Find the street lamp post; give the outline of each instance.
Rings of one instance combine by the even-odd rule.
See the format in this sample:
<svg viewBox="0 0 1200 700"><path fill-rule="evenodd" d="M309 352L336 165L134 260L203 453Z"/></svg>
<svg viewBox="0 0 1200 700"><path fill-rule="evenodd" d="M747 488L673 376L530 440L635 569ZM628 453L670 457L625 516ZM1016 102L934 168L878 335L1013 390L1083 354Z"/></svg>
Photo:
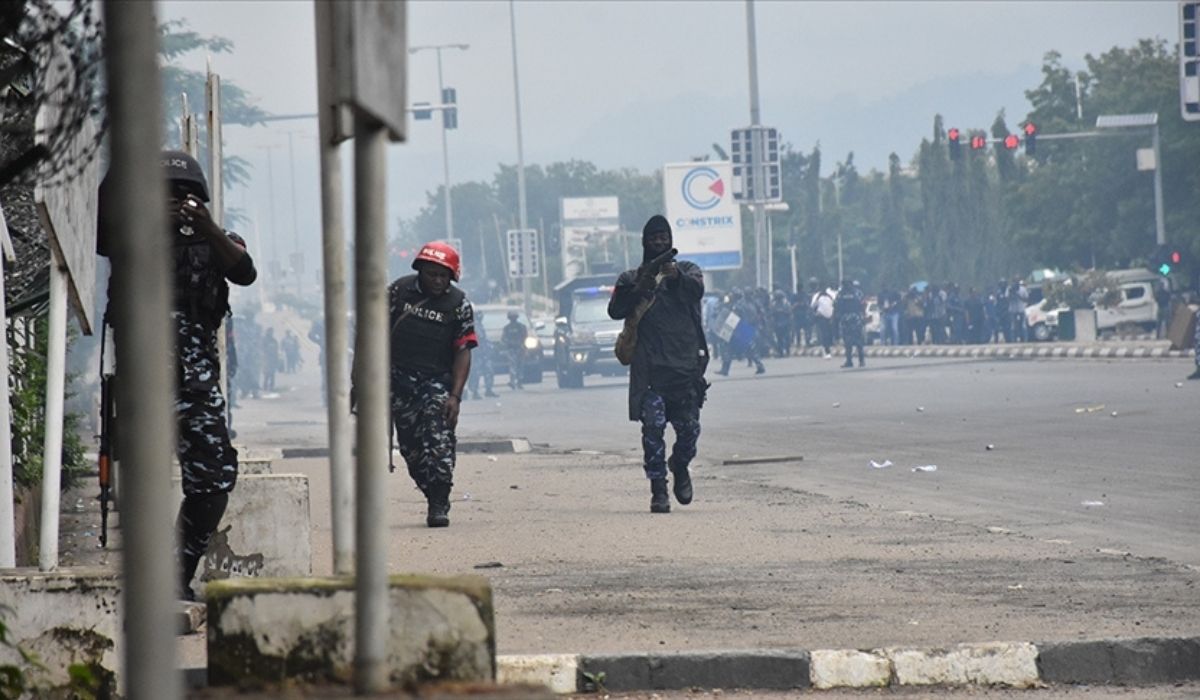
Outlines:
<svg viewBox="0 0 1200 700"><path fill-rule="evenodd" d="M1162 180L1161 175L1162 169L1158 117L1158 113L1143 113L1141 114L1104 115L1097 117L1095 125L1097 129L1126 128L1149 129L1152 134L1152 149L1154 153L1154 195L1156 242L1159 246L1165 244L1165 234L1162 193Z"/></svg>
<svg viewBox="0 0 1200 700"><path fill-rule="evenodd" d="M444 179L445 239L454 239L452 207L451 202L446 117L443 113L441 133ZM447 44L414 46L409 48L409 54L414 54L423 50L432 50L436 52L437 58L438 92L439 100L444 101L444 91L442 61L442 49L468 50L469 45L464 43Z"/></svg>
<svg viewBox="0 0 1200 700"><path fill-rule="evenodd" d="M778 202L774 203L769 203L764 206L766 212L767 234L767 286L768 290L773 290L774 286L773 281L774 277L773 256L773 227L772 220L770 216L770 212L785 212L789 211L789 205L785 202ZM793 289L795 285L795 258L793 249L792 262L792 267Z"/></svg>
<svg viewBox="0 0 1200 700"><path fill-rule="evenodd" d="M510 0L510 22L514 87L515 112L518 164L517 174L518 196L519 228L523 230L528 230L527 221L526 194L523 154L523 144L521 120L521 111L515 23L515 9L513 0ZM527 316L530 312L531 307L530 284L527 278L521 278L521 283L523 294L523 304Z"/></svg>

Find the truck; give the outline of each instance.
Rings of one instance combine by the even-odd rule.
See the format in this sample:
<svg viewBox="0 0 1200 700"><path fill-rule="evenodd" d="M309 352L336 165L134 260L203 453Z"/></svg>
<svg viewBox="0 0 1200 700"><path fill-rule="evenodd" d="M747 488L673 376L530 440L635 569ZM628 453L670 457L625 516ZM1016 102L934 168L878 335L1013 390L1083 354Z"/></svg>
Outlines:
<svg viewBox="0 0 1200 700"><path fill-rule="evenodd" d="M607 274L586 275L565 280L554 288L559 302L559 314L555 321L554 348L554 364L558 388L583 388L586 375L620 376L627 373L627 369L618 362L614 353L615 342L623 327L623 322L609 318L607 308L617 276L616 272Z"/></svg>

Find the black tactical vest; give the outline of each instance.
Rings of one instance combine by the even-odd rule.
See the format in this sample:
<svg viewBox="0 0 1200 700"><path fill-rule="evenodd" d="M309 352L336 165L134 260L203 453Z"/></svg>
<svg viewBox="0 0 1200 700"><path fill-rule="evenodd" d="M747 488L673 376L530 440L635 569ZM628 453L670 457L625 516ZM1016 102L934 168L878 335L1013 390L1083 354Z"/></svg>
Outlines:
<svg viewBox="0 0 1200 700"><path fill-rule="evenodd" d="M389 288L389 311L391 355L392 366L447 376L451 373L455 351L453 344L456 325L456 312L465 297L463 290L452 285L445 294L437 297L429 297L418 289L416 274L397 279Z"/></svg>
<svg viewBox="0 0 1200 700"><path fill-rule="evenodd" d="M212 248L207 242L174 245L175 265L174 283L175 309L212 330L218 328L229 307L229 288Z"/></svg>

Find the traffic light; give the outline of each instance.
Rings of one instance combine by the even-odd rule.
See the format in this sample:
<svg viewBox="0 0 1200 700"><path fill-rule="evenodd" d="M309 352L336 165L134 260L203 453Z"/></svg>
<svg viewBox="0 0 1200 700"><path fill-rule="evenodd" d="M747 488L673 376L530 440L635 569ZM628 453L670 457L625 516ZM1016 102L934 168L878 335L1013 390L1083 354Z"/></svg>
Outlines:
<svg viewBox="0 0 1200 700"><path fill-rule="evenodd" d="M960 138L961 136L959 128L952 128L947 131L948 139L949 156L952 161L956 161L961 159L961 143Z"/></svg>
<svg viewBox="0 0 1200 700"><path fill-rule="evenodd" d="M1034 155L1036 150L1036 142L1037 126L1032 122L1027 122L1023 128L1025 136L1025 153L1030 156Z"/></svg>
<svg viewBox="0 0 1200 700"><path fill-rule="evenodd" d="M1002 142L1007 150L1015 150L1020 145L1020 140L1018 136L1014 134L1007 134Z"/></svg>
<svg viewBox="0 0 1200 700"><path fill-rule="evenodd" d="M978 132L973 134L970 141L970 146L972 150L982 150L986 148L988 142L987 137L982 133Z"/></svg>
<svg viewBox="0 0 1200 700"><path fill-rule="evenodd" d="M456 129L458 124L457 119L456 92L456 88L444 88L442 91L442 100L444 107L442 112L443 118L443 124L445 129Z"/></svg>
<svg viewBox="0 0 1200 700"><path fill-rule="evenodd" d="M1156 249L1153 257L1151 261L1151 268L1163 276L1168 276L1180 270L1182 266L1183 258L1181 249L1164 245L1160 245Z"/></svg>

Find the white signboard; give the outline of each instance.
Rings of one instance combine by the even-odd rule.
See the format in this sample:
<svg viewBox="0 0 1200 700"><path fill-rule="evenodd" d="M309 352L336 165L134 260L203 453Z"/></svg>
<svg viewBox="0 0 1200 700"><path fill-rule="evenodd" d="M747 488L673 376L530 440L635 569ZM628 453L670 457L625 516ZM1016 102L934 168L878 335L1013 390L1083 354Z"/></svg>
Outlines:
<svg viewBox="0 0 1200 700"><path fill-rule="evenodd" d="M709 161L663 165L664 200L666 215L672 227L674 247L679 250L679 258L694 262L706 270L722 270L737 269L742 266L742 236L739 204L732 194L732 164L727 161Z"/></svg>
<svg viewBox="0 0 1200 700"><path fill-rule="evenodd" d="M534 278L540 276L540 263L538 231L533 229L513 229L507 231L508 255L508 270L510 278Z"/></svg>
<svg viewBox="0 0 1200 700"><path fill-rule="evenodd" d="M566 198L560 199L561 215L561 231L560 240L564 280L587 274L587 251L601 245L604 237L618 233L620 229L618 197L600 197Z"/></svg>

